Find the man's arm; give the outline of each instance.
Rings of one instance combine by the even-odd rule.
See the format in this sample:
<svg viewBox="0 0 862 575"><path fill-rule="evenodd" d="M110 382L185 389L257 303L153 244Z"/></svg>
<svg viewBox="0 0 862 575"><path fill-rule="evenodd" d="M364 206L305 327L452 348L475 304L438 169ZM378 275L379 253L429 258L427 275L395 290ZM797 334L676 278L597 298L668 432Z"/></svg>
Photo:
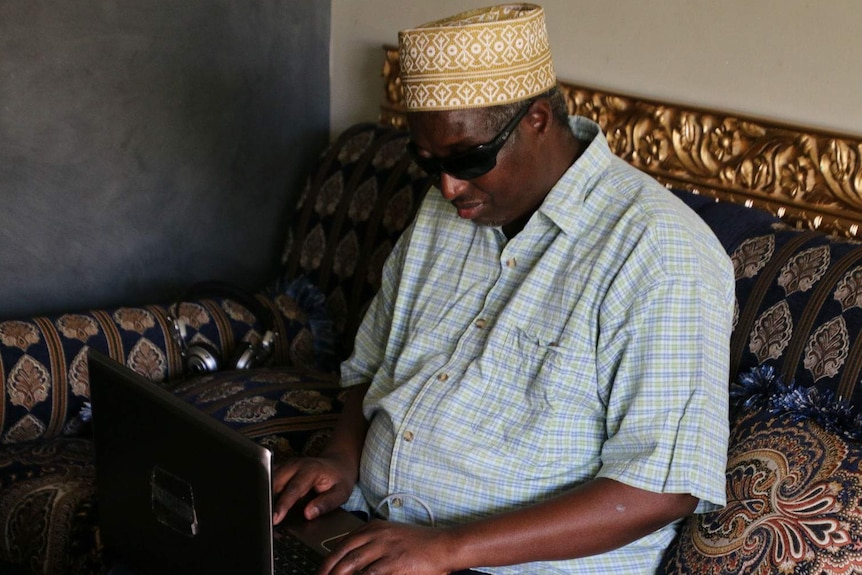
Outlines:
<svg viewBox="0 0 862 575"><path fill-rule="evenodd" d="M687 494L658 494L631 487L610 479L598 478L548 501L470 523L448 528L427 528L387 522L373 522L347 539L327 560L321 572L336 574L353 573L364 570L380 575L392 573L437 574L484 566L494 566L582 557L610 551L636 540L693 511L698 500Z"/></svg>
<svg viewBox="0 0 862 575"><path fill-rule="evenodd" d="M611 479L597 478L557 497L539 504L451 529L456 542L457 562L469 565L500 565L542 560L568 559L598 554L613 550L647 535L675 520L693 512L698 500L689 494L660 494L632 487Z"/></svg>
<svg viewBox="0 0 862 575"><path fill-rule="evenodd" d="M296 503L310 494L312 498L304 505L303 514L309 520L334 509L347 501L358 478L359 463L368 425L362 411L362 405L368 384L351 386L346 393L344 408L337 422L329 441L317 458L295 458L277 468L273 476L273 493L277 498L273 511L273 523L278 524Z"/></svg>

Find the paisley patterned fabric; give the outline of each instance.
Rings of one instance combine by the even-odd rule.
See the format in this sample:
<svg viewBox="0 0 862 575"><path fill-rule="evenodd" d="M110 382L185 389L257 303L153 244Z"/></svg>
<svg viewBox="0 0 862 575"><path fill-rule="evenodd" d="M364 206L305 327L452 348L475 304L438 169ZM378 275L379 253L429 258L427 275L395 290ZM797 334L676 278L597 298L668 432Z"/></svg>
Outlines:
<svg viewBox="0 0 862 575"><path fill-rule="evenodd" d="M51 574L101 574L103 570L95 516L93 497L95 492L92 442L88 439L59 437L43 441L9 445L0 450L0 574L28 573Z"/></svg>
<svg viewBox="0 0 862 575"><path fill-rule="evenodd" d="M862 467L862 445L809 419L801 420L790 413L774 414L767 410L753 409L743 411L733 423L727 469L727 505L719 511L687 518L674 545L669 549L660 572L669 574L728 575L744 574L765 575L774 573L824 575L862 572Z"/></svg>

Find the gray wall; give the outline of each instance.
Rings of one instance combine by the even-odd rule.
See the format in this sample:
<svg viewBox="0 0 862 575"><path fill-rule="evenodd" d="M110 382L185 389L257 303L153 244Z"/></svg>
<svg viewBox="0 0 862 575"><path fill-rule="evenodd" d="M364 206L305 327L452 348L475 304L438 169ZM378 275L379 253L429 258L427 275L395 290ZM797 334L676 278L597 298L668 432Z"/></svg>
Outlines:
<svg viewBox="0 0 862 575"><path fill-rule="evenodd" d="M309 161L322 149L328 139L330 2L315 0L0 0L0 318L104 306L169 301L194 281L213 278L235 281L252 290L270 279L278 262L286 223Z"/></svg>

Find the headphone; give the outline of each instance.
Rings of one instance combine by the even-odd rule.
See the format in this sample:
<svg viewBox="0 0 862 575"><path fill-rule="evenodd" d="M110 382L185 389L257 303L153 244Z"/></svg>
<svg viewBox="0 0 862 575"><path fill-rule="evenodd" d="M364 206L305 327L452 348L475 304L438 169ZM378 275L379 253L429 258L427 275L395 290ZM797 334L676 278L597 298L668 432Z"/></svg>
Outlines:
<svg viewBox="0 0 862 575"><path fill-rule="evenodd" d="M271 357L274 347L274 341L277 334L274 329L274 320L272 312L256 298L235 285L216 281L208 281L192 285L168 310L168 317L171 334L180 349L185 373L199 374L215 372L221 369L248 369L262 365ZM262 325L265 331L260 343L255 344L245 341L239 342L228 364L223 366L221 354L213 345L202 341L195 342L190 345L185 341L186 329L185 323L179 319L179 308L181 303L208 297L214 297L232 300L240 304L253 314Z"/></svg>

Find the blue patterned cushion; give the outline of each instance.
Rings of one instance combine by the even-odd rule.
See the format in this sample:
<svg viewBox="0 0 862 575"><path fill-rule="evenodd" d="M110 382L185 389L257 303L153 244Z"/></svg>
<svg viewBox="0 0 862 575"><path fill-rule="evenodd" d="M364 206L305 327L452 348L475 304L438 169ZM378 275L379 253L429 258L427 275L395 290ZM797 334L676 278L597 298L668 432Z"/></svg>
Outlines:
<svg viewBox="0 0 862 575"><path fill-rule="evenodd" d="M432 183L430 177L415 166L406 150L408 132L379 124L363 123L350 127L321 155L303 189L296 211L296 219L285 244L281 274L286 278L306 277L325 294L328 315L332 319L339 359L345 359L351 351L356 330L372 297L379 288L383 263L400 235L409 223Z"/></svg>
<svg viewBox="0 0 862 575"><path fill-rule="evenodd" d="M862 409L862 386L856 385L862 378L862 245L858 241L790 228L764 211L725 202L703 201L697 196L683 192L677 192L711 227L730 255L735 269L737 302L731 345L731 373L742 373L761 364L773 365L784 379L806 387L813 386L847 400Z"/></svg>
<svg viewBox="0 0 862 575"><path fill-rule="evenodd" d="M248 437L270 449L277 460L292 456L317 454L326 441L342 407L341 397L343 390L338 384L338 375L308 368L292 367L268 367L255 369L218 372L185 381L173 390L179 396Z"/></svg>

